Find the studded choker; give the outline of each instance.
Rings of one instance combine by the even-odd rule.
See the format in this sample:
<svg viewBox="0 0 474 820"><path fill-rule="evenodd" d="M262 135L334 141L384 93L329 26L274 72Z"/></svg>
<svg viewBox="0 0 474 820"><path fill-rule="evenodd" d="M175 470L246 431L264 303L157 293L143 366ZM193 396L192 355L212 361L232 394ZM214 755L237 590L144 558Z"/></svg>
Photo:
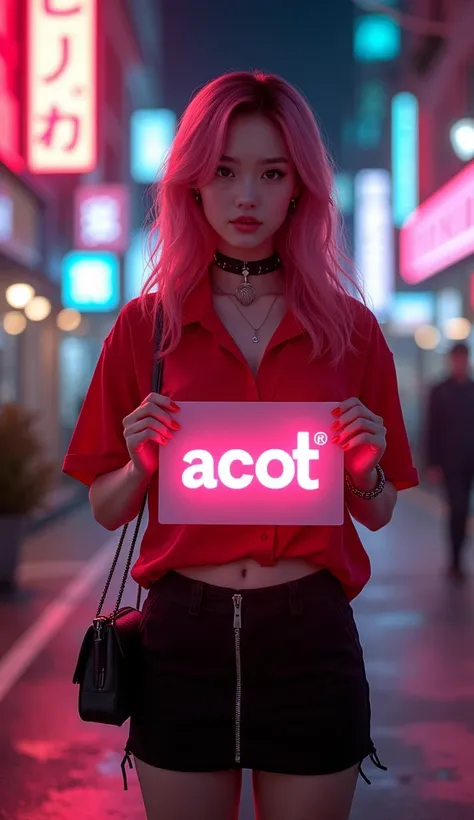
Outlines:
<svg viewBox="0 0 474 820"><path fill-rule="evenodd" d="M261 275L273 272L281 267L282 262L276 251L272 256L262 260L247 262L230 257L216 251L214 255L214 262L220 269L244 276L244 281L238 285L235 292L235 296L242 305L248 306L253 302L256 296L255 288L248 281L248 277Z"/></svg>

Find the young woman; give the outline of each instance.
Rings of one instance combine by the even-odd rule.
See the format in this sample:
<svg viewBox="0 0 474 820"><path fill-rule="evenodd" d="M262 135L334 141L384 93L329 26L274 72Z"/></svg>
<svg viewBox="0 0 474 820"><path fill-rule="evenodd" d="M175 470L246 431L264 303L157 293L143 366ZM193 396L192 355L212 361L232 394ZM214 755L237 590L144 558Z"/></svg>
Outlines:
<svg viewBox="0 0 474 820"><path fill-rule="evenodd" d="M370 701L362 653L350 603L368 581L371 567L351 519L377 531L390 521L399 490L417 485L401 412L393 359L373 314L353 295L356 286L339 264L331 167L309 105L294 88L276 76L245 72L222 75L198 92L184 113L158 190L156 227L158 241L154 270L141 297L125 306L106 340L64 464L64 471L89 485L94 518L111 531L136 517L145 489L150 486L148 524L132 575L148 592L141 627L143 665L138 702L131 722L126 754L134 756L148 817L157 820L236 820L243 768L252 769L256 811L258 820L347 820L361 763L367 755L380 766L370 732ZM334 419L334 442L345 451L346 513L343 527L159 525L157 479L160 448L180 432L179 401L330 401L338 404ZM160 394L150 393L154 322L160 304L165 320L163 385Z"/></svg>

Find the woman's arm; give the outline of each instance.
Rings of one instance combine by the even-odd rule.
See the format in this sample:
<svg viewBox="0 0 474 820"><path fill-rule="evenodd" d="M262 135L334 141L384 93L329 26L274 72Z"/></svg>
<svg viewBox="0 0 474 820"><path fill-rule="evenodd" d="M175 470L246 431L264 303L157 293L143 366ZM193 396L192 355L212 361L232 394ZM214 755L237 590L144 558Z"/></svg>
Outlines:
<svg viewBox="0 0 474 820"><path fill-rule="evenodd" d="M390 522L397 501L398 493L394 485L386 481L384 489L378 496L370 500L362 499L347 489L346 494L346 505L349 512L355 520L372 531L376 531L384 527ZM351 476L354 483L360 491L373 491L378 483L378 472L374 469L366 479L359 477L355 479Z"/></svg>
<svg viewBox="0 0 474 820"><path fill-rule="evenodd" d="M113 531L131 521L137 516L141 508L145 492L149 484L149 477L138 470L131 461L123 467L104 475L99 476L92 484L89 491L89 500L95 520L109 531Z"/></svg>

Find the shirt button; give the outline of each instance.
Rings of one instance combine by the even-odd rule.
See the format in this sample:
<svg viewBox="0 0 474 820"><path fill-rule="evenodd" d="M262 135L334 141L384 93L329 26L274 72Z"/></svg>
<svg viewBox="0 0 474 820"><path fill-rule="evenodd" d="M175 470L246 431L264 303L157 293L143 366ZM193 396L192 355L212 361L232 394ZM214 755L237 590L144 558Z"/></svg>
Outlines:
<svg viewBox="0 0 474 820"><path fill-rule="evenodd" d="M264 534L261 535L261 540L264 541L268 540L268 535L264 533Z"/></svg>

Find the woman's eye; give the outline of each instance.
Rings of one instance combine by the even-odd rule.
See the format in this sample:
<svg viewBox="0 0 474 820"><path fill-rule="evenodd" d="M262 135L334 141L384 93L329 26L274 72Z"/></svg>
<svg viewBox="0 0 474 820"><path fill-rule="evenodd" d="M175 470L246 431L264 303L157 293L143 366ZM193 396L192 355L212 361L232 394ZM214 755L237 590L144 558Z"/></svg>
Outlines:
<svg viewBox="0 0 474 820"><path fill-rule="evenodd" d="M229 168L224 166L221 166L217 168L216 175L225 178L229 178L233 171Z"/></svg>
<svg viewBox="0 0 474 820"><path fill-rule="evenodd" d="M270 169L264 173L267 175L273 175L268 178L272 180L276 179L280 179L284 177L285 175L284 173L277 169Z"/></svg>

